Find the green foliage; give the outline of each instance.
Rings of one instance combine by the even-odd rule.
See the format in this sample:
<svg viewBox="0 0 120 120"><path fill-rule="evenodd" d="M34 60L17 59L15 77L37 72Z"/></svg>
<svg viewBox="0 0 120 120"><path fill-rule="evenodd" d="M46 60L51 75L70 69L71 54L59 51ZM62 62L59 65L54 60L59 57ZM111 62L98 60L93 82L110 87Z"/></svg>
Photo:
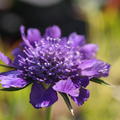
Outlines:
<svg viewBox="0 0 120 120"><path fill-rule="evenodd" d="M94 82L98 84L109 85L110 85L110 84L100 79L96 78L92 78L90 81Z"/></svg>

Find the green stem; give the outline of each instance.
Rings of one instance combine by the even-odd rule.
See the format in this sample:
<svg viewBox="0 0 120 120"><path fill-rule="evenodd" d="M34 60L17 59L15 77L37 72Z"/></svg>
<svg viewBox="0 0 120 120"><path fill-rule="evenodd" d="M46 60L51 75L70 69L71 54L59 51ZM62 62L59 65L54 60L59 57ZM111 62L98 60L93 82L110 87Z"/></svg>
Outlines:
<svg viewBox="0 0 120 120"><path fill-rule="evenodd" d="M47 107L49 108L46 108L46 120L50 120L51 118L51 107Z"/></svg>

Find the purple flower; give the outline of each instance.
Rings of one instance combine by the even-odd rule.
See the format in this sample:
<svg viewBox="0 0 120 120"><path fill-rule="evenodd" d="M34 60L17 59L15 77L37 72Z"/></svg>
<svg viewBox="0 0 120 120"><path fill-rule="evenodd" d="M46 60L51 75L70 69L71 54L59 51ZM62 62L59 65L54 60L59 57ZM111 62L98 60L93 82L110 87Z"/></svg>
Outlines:
<svg viewBox="0 0 120 120"><path fill-rule="evenodd" d="M104 77L108 76L110 65L95 58L98 48L95 44L85 44L85 37L76 33L72 33L69 37L61 37L61 31L58 26L54 26L47 28L45 34L41 35L40 31L36 29L28 29L26 36L25 29L22 25L20 29L23 41L18 48L13 50L14 60L12 61L6 56L0 52L0 59L6 64L14 68L13 70L6 72L0 73L0 82L3 88L23 88L29 84L33 84L30 95L30 102L35 108L39 108L46 107L50 106L58 100L57 93L63 93L67 95L78 105L82 105L89 97L89 92L86 88L88 85L91 78L97 78Z"/></svg>

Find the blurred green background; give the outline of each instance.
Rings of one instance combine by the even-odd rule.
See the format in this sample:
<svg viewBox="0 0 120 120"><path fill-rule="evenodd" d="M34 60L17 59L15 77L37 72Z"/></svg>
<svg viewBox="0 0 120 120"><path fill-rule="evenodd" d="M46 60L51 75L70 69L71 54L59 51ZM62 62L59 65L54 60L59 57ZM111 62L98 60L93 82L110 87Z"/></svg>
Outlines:
<svg viewBox="0 0 120 120"><path fill-rule="evenodd" d="M65 30L66 35L76 30L77 32L85 35L88 42L92 43L96 43L99 47L98 58L99 58L111 64L111 69L109 77L103 80L105 80L113 85L109 87L92 83L91 82L88 88L91 94L89 99L83 106L79 107L73 103L73 106L75 110L76 116L75 120L120 120L120 1L118 0L72 0L69 2L66 0L67 2L61 4L66 5L64 8L65 11L69 11L63 16L61 18L68 15L66 14L72 14L71 19L65 18L67 19L61 19L62 23L55 21L55 25L57 22L62 28L64 32ZM31 85L25 89L20 91L14 92L4 92L0 91L0 120L45 120L45 109L34 109L30 103L29 105L29 96ZM5 53L11 57L10 52L13 48L15 48L19 41L19 29L18 29L20 24L25 24L27 27L34 26L39 28L38 24L31 24L37 21L30 22L27 25L27 19L25 19L25 14L20 16L19 12L15 12L19 16L17 19L18 21L16 23L17 27L12 24L7 19L7 24L1 26L3 18L4 14L8 13L8 11L13 12L12 6L17 1L9 0L0 0L0 50ZM52 120L72 120L71 116L64 102L60 96L59 101L53 105ZM49 23L45 23L41 28L44 29L48 25L54 24L50 21ZM46 5L49 6L48 4L42 4L42 8L46 8L47 9ZM7 70L0 67L1 72ZM52 14L52 18L56 18L55 14ZM54 6L60 2L60 1L56 0L58 3L54 3ZM70 23L67 26L65 20ZM74 10L74 13L67 10ZM43 24L41 21L39 24ZM69 28L72 31L68 31ZM12 28L16 28L14 29L11 31ZM50 4L51 8L53 6ZM44 17L45 22L46 17ZM13 25L15 27L10 27ZM13 37L17 35L18 37ZM27 0L28 5L29 1ZM40 5L39 7L41 7L41 3ZM31 21L32 15L30 20Z"/></svg>

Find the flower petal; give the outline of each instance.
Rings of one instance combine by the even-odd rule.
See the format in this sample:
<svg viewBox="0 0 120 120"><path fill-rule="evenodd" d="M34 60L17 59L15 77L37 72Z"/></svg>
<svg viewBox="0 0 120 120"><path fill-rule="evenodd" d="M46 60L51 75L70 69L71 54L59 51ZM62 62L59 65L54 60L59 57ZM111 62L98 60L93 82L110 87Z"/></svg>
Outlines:
<svg viewBox="0 0 120 120"><path fill-rule="evenodd" d="M62 92L68 94L72 96L78 96L79 94L79 88L76 87L72 81L73 80L67 79L69 80L61 80L54 85L53 88L55 91Z"/></svg>
<svg viewBox="0 0 120 120"><path fill-rule="evenodd" d="M16 71L12 71L1 73L0 74L0 81L1 79L0 83L2 84L2 87L7 88L13 87L17 88L21 88L25 87L28 83L27 81L20 77L22 77L22 72L18 70Z"/></svg>
<svg viewBox="0 0 120 120"><path fill-rule="evenodd" d="M83 59L87 59L94 58L95 57L98 50L98 46L94 44L86 44L88 45L84 45L80 50L81 54L82 52L82 57Z"/></svg>
<svg viewBox="0 0 120 120"><path fill-rule="evenodd" d="M39 41L41 37L40 31L38 29L30 28L29 30L28 28L27 34L27 38L31 43L37 41Z"/></svg>
<svg viewBox="0 0 120 120"><path fill-rule="evenodd" d="M85 37L83 35L79 35L76 33L71 33L68 39L68 43L72 45L72 47L83 46L85 43Z"/></svg>
<svg viewBox="0 0 120 120"><path fill-rule="evenodd" d="M84 77L76 76L78 77L74 77L72 80L74 84L78 87L82 87L80 86L86 87L89 83L89 78L88 77Z"/></svg>
<svg viewBox="0 0 120 120"><path fill-rule="evenodd" d="M34 83L31 90L30 99L30 103L36 108L49 107L50 106L57 101L58 97L57 98L57 93L51 88L53 87L48 87L50 88L46 89L40 84Z"/></svg>
<svg viewBox="0 0 120 120"><path fill-rule="evenodd" d="M45 32L45 36L49 36L54 38L58 38L61 37L61 31L59 27L55 25L54 26L48 27Z"/></svg>
<svg viewBox="0 0 120 120"><path fill-rule="evenodd" d="M22 26L20 28L21 35L24 42L28 47L33 48L31 44L30 43L30 42L27 38L25 34L25 28L26 27Z"/></svg>
<svg viewBox="0 0 120 120"><path fill-rule="evenodd" d="M21 49L19 48L15 48L16 49L13 49L12 53L15 57L16 56L19 54L23 53Z"/></svg>
<svg viewBox="0 0 120 120"><path fill-rule="evenodd" d="M83 88L82 89L81 87L80 92L78 97L75 97L71 96L71 97L73 100L77 105L82 105L86 100L87 102L87 100L89 97L89 91Z"/></svg>
<svg viewBox="0 0 120 120"><path fill-rule="evenodd" d="M9 65L11 62L10 58L9 58L6 56L1 52L0 53L0 60L2 60L5 64Z"/></svg>
<svg viewBox="0 0 120 120"><path fill-rule="evenodd" d="M22 58L20 57L26 58L26 55L20 48L16 48L12 51L12 55L13 54L15 58L14 58L12 66L17 68L21 68L19 65L20 62L18 61Z"/></svg>
<svg viewBox="0 0 120 120"><path fill-rule="evenodd" d="M106 63L99 60L93 59L89 60L83 60L81 65L80 66L81 70L81 74L84 76L95 77L107 77L109 73L110 65Z"/></svg>

